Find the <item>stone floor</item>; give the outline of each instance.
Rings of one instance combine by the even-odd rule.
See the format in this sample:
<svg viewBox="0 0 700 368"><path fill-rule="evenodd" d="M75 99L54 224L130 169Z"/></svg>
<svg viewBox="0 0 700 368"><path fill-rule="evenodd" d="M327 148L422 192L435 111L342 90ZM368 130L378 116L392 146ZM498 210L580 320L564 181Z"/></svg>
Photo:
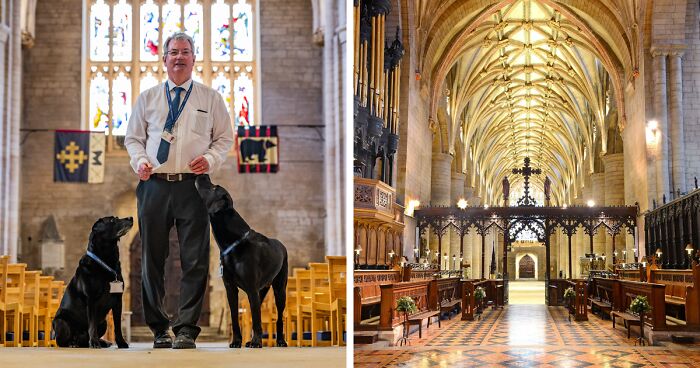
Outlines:
<svg viewBox="0 0 700 368"><path fill-rule="evenodd" d="M198 343L198 348L194 350L152 349L152 343L132 343L129 349L119 350L112 348L100 350L60 348L0 348L0 367L46 367L59 368L92 367L108 368L121 367L137 368L144 367L204 367L208 368L227 367L296 367L313 368L346 367L346 349L334 347L328 348L292 348L230 349L223 343Z"/></svg>
<svg viewBox="0 0 700 368"><path fill-rule="evenodd" d="M442 328L431 326L427 333L424 328L422 340L416 333L410 335L410 346L401 347L374 345L356 347L354 353L355 367L449 367L453 366L508 367L700 367L700 346L683 346L672 344L665 346L640 347L634 345L635 338L627 339L626 330L620 325L613 331L611 322L589 314L589 322L569 322L566 310L562 307L548 307L544 305L510 304L502 310L487 309L479 321L460 321L458 316L443 322ZM523 295L515 294L516 302Z"/></svg>

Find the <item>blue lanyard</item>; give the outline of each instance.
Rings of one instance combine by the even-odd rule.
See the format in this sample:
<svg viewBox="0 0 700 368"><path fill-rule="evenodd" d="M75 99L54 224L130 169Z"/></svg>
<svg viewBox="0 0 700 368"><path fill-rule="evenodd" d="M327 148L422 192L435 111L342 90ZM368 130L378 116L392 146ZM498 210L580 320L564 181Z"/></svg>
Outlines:
<svg viewBox="0 0 700 368"><path fill-rule="evenodd" d="M194 81L192 81L183 101L180 106L178 110L176 116L172 110L172 99L170 95L170 91L167 80L165 86L165 92L167 97L169 112L169 116L171 116L173 126L177 120L182 112L187 102L193 87Z"/></svg>
<svg viewBox="0 0 700 368"><path fill-rule="evenodd" d="M109 266L103 261L93 253L91 251L87 251L87 256L88 256L94 260L101 266L114 275L116 281L118 279L116 271Z"/></svg>

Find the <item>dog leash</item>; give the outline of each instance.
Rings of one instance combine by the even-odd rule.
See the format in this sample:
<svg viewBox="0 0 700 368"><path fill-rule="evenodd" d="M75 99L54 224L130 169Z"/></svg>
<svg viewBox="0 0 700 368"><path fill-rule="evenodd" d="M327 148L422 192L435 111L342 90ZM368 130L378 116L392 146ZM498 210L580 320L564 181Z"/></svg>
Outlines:
<svg viewBox="0 0 700 368"><path fill-rule="evenodd" d="M105 269L110 272L114 275L116 282L118 279L117 272L109 266L92 252L88 250L86 254L100 265Z"/></svg>
<svg viewBox="0 0 700 368"><path fill-rule="evenodd" d="M232 251L234 247L241 243L243 241L247 239L250 233L250 230L244 234L242 238L236 241L229 246L222 252L221 253L220 258L223 259L226 255Z"/></svg>

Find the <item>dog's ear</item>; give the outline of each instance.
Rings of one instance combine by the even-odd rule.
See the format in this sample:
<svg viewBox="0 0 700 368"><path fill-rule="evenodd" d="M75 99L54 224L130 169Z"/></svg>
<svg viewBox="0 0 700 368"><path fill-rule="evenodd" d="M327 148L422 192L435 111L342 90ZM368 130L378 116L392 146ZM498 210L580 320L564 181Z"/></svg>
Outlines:
<svg viewBox="0 0 700 368"><path fill-rule="evenodd" d="M92 230L94 232L102 232L106 230L108 226L108 218L100 218L100 219L96 221L93 225Z"/></svg>

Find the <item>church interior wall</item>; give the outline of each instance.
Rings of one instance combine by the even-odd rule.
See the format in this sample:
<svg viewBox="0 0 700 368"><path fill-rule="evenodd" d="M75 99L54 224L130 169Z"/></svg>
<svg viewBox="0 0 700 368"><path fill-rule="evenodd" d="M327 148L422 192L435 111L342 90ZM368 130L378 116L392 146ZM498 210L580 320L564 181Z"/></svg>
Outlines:
<svg viewBox="0 0 700 368"><path fill-rule="evenodd" d="M261 125L278 125L280 168L277 174L237 174L235 151L211 180L229 189L238 211L254 229L283 242L288 249L290 268L324 260L324 222L323 155L324 133L322 109L322 49L312 43L312 13L307 0L277 1L260 1L260 22L262 114ZM54 129L81 129L81 78L82 0L58 0L38 4L36 14L36 41L34 47L23 51L23 114L22 129L39 131L22 132L22 158L21 239L19 260L35 270L41 266L40 251L41 225L50 216L54 216L65 243L65 269L55 275L63 280L72 275L80 257L84 254L91 226L99 217L119 214L135 216L135 188L138 180L128 163L129 159L125 152L110 152L106 158L105 181L101 184L73 184L53 182ZM120 247L124 276L128 271L128 241L122 241ZM218 302L212 297L212 312L216 305L224 303L222 286L217 278L211 282L221 295ZM211 271L218 267L218 252L213 249ZM129 236L136 236L135 228Z"/></svg>

